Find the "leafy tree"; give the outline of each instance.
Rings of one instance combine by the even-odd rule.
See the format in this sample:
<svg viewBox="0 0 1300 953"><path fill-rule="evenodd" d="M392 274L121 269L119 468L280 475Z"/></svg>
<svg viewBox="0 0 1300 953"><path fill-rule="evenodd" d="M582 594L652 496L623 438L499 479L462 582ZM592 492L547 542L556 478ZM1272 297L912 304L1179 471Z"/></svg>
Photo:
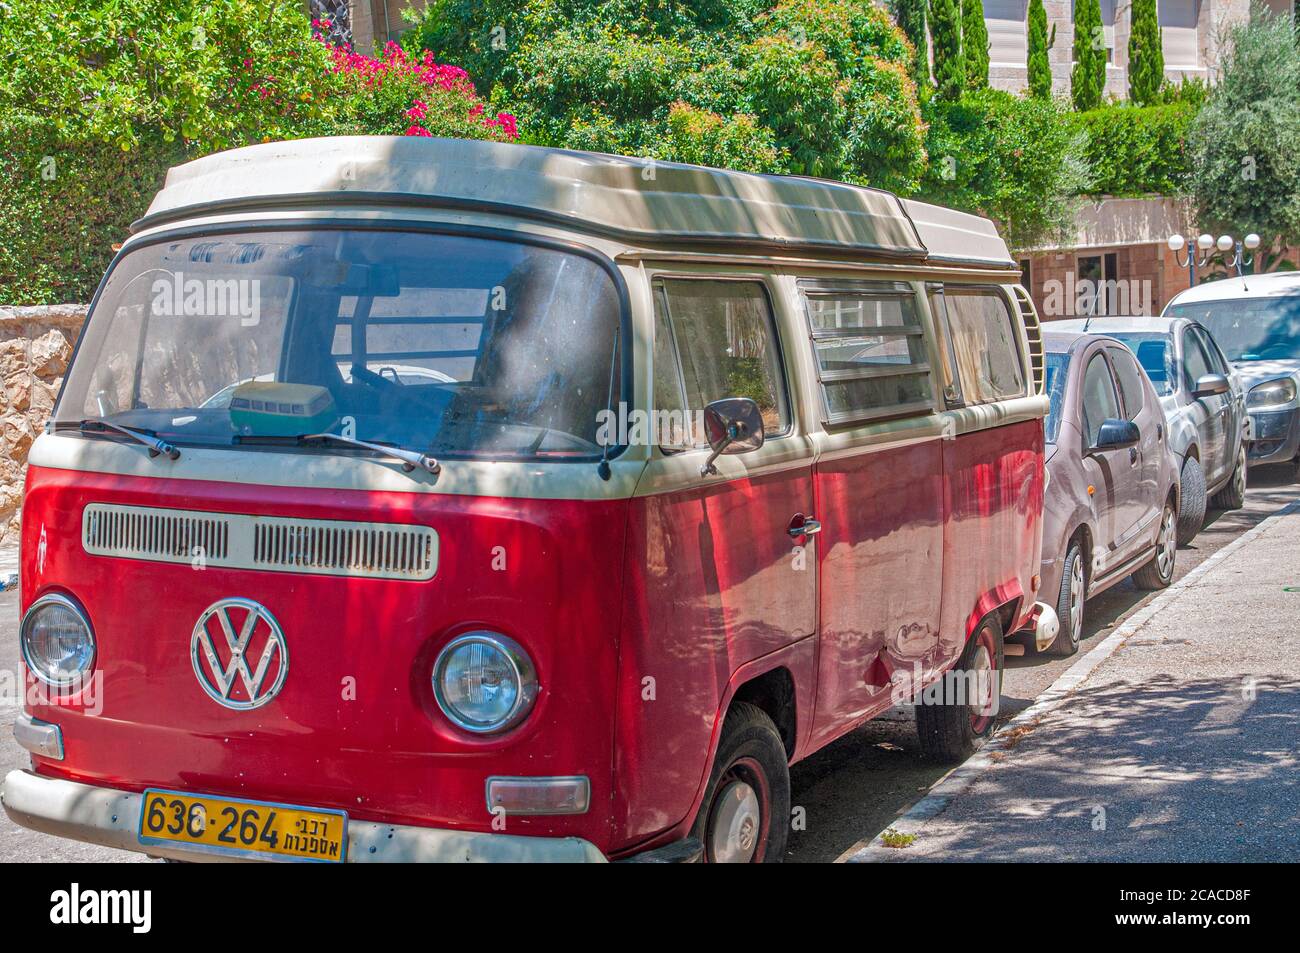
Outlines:
<svg viewBox="0 0 1300 953"><path fill-rule="evenodd" d="M1104 90L1107 59L1099 0L1074 0L1074 34L1073 53L1074 65L1071 76L1071 93L1075 108L1081 111L1095 108L1101 103Z"/></svg>
<svg viewBox="0 0 1300 953"><path fill-rule="evenodd" d="M930 0L929 17L935 81L940 96L946 99L957 99L966 85L966 71L962 48L959 0Z"/></svg>
<svg viewBox="0 0 1300 953"><path fill-rule="evenodd" d="M518 113L523 134L535 143L771 172L812 174L908 192L916 188L924 167L923 135L916 85L911 76L913 49L888 14L868 0L709 0L692 4L629 0L528 0L524 2L435 0L424 12L412 15L415 26L406 39L409 49L423 48L467 65L472 77L489 88L492 103Z"/></svg>
<svg viewBox="0 0 1300 953"><path fill-rule="evenodd" d="M1029 95L1038 98L1050 98L1052 93L1052 75L1049 58L1049 51L1054 45L1056 37L1056 27L1053 23L1049 38L1045 8L1042 0L1030 0L1028 11L1028 54L1027 61Z"/></svg>
<svg viewBox="0 0 1300 953"><path fill-rule="evenodd" d="M1128 71L1129 99L1140 105L1151 105L1158 102L1164 81L1164 64L1161 34L1157 13L1157 0L1133 0L1131 15L1131 30L1128 49L1129 62Z"/></svg>
<svg viewBox="0 0 1300 953"><path fill-rule="evenodd" d="M1256 5L1249 22L1231 29L1219 79L1191 128L1188 143L1190 174L1198 227L1216 233L1258 233L1264 241L1265 258L1300 241L1300 57L1290 16L1276 16Z"/></svg>
<svg viewBox="0 0 1300 953"><path fill-rule="evenodd" d="M982 0L960 0L962 19L962 46L966 75L966 87L973 90L987 87L989 80L989 41Z"/></svg>
<svg viewBox="0 0 1300 953"><path fill-rule="evenodd" d="M900 29L914 47L909 71L918 88L928 87L931 81L930 75L927 26L926 21L926 0L891 0L891 10Z"/></svg>
<svg viewBox="0 0 1300 953"><path fill-rule="evenodd" d="M924 109L928 127L926 144L931 160L919 194L926 199L993 218L1012 249L1027 249L1071 234L1080 193L1087 191L1091 179L1085 157L1086 137L1071 127L1069 114L1053 99L1022 98L999 90L987 89L968 93L955 101L931 100Z"/></svg>

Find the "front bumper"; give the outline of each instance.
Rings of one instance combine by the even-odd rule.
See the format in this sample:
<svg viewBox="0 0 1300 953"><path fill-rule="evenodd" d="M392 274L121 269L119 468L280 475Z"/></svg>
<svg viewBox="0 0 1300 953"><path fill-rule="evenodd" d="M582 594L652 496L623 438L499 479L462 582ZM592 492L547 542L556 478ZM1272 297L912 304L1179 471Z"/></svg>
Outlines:
<svg viewBox="0 0 1300 953"><path fill-rule="evenodd" d="M1248 446L1248 460L1251 465L1290 462L1300 451L1300 407L1285 410L1250 413L1252 442Z"/></svg>
<svg viewBox="0 0 1300 953"><path fill-rule="evenodd" d="M142 794L40 776L25 770L13 770L5 777L0 799L9 818L23 827L57 836L167 858L196 861L233 860L187 849L183 846L141 845L138 840ZM579 838L552 838L456 831L348 819L347 862L604 862L607 858L591 843Z"/></svg>

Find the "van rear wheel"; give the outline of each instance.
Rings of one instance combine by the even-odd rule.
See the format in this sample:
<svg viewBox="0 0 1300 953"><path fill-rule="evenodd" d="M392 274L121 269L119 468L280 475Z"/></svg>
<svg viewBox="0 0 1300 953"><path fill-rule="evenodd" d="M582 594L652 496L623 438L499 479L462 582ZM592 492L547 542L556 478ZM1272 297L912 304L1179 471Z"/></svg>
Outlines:
<svg viewBox="0 0 1300 953"><path fill-rule="evenodd" d="M691 833L703 843L706 863L758 863L783 861L789 826L790 788L787 751L773 722L760 708L740 701L727 712L706 793Z"/></svg>
<svg viewBox="0 0 1300 953"><path fill-rule="evenodd" d="M946 763L960 763L976 751L993 732L1001 693L1003 666L1003 634L999 620L993 615L983 621L970 638L956 666L944 675L938 683L925 689L916 707L917 730L922 752L930 759Z"/></svg>

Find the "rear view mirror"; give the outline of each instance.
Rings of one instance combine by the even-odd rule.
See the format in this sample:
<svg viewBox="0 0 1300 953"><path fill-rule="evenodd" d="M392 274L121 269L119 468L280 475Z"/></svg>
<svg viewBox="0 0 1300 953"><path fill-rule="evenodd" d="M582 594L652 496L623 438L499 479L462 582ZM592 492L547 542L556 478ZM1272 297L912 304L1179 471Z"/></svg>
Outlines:
<svg viewBox="0 0 1300 953"><path fill-rule="evenodd" d="M701 469L701 476L716 473L715 461L719 455L726 454L730 455L744 453L759 449L764 443L764 425L760 409L755 401L749 398L726 398L709 403L704 410L704 428L712 453Z"/></svg>
<svg viewBox="0 0 1300 953"><path fill-rule="evenodd" d="M1091 450L1096 451L1103 451L1121 449L1136 445L1140 439L1140 432L1138 427L1134 422L1120 419L1106 419L1101 425L1097 439Z"/></svg>
<svg viewBox="0 0 1300 953"><path fill-rule="evenodd" d="M1208 374L1200 377L1196 382L1192 395L1196 399L1228 393L1231 388L1227 377L1221 374Z"/></svg>

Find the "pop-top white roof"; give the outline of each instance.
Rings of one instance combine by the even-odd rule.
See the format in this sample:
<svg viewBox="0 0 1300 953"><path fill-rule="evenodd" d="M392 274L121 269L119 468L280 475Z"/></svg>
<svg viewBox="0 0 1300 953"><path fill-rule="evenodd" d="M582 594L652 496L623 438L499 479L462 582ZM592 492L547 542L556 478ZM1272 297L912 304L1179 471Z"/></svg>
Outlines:
<svg viewBox="0 0 1300 953"><path fill-rule="evenodd" d="M423 137L364 136L309 139L261 144L211 155L173 168L136 230L163 222L234 210L325 207L341 204L438 207L501 212L646 245L758 246L775 251L948 261L986 267L1015 267L1006 247L990 220L898 197L888 192L811 178L752 174L650 160L493 142Z"/></svg>
<svg viewBox="0 0 1300 953"><path fill-rule="evenodd" d="M1184 290L1175 296L1166 306L1181 304L1255 297L1272 297L1300 295L1300 272L1292 271L1251 275L1244 277L1232 277L1206 282Z"/></svg>

